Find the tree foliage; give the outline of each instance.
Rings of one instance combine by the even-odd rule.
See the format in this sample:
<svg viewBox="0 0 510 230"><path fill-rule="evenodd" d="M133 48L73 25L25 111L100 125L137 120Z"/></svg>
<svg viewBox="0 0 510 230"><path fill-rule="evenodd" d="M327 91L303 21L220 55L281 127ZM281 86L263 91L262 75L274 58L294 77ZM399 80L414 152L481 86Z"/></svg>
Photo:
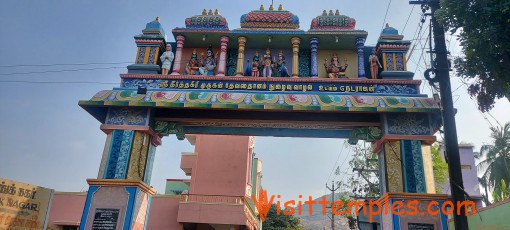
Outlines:
<svg viewBox="0 0 510 230"><path fill-rule="evenodd" d="M373 172L365 171L364 170L378 170L378 158L377 154L372 151L371 145L367 146L363 143L362 144L358 144L351 147L353 151L352 159L348 162L351 169L359 169L362 171L354 171L353 173L341 172L338 168L335 174L338 175L343 175L341 174L349 175L349 178L345 181L349 181L346 183L340 182L337 184L345 189L343 190L351 192L358 197L380 197L379 179L377 174Z"/></svg>
<svg viewBox="0 0 510 230"><path fill-rule="evenodd" d="M497 98L507 97L510 101L510 0L441 0L441 9L436 12L436 15L443 26L453 34L458 34L458 38L464 55L453 60L457 76L467 79L471 79L468 89L468 93L477 98L479 109L483 112L491 110Z"/></svg>
<svg viewBox="0 0 510 230"><path fill-rule="evenodd" d="M445 161L441 154L440 148L439 144L435 143L431 147L433 170L435 185L435 189L436 193L443 193L444 186L447 181L448 177L448 166Z"/></svg>
<svg viewBox="0 0 510 230"><path fill-rule="evenodd" d="M300 219L292 215L285 215L283 214L283 210L280 210L280 214L278 216L277 211L277 206L274 204L272 204L264 222L262 228L268 230L290 229L302 229L300 222Z"/></svg>
<svg viewBox="0 0 510 230"><path fill-rule="evenodd" d="M505 182L505 180L501 180L501 184L500 185L495 191L493 194L493 196L494 202L498 202L506 199L510 197L510 185L507 186Z"/></svg>
<svg viewBox="0 0 510 230"><path fill-rule="evenodd" d="M482 175L479 179L486 192L485 196L489 197L488 192L494 192L503 191L501 180L510 181L510 122L501 127L491 127L491 133L492 145L483 145L480 150L480 152L475 154L475 157L478 161L477 167L478 173Z"/></svg>

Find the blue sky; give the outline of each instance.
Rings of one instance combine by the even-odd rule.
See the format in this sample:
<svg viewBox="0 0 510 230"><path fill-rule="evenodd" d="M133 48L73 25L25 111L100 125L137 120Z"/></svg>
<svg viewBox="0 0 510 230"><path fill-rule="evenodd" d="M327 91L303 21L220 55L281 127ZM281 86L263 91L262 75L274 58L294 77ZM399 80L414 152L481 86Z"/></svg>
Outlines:
<svg viewBox="0 0 510 230"><path fill-rule="evenodd" d="M96 178L106 136L99 128L100 123L77 105L78 100L89 99L98 91L115 87L120 81L119 74L127 72L126 66L135 60L136 50L133 36L139 34L147 22L159 16L170 41L175 41L170 33L171 29L184 26L184 19L192 15L200 14L203 8L218 9L228 20L230 29L238 28L241 14L257 9L262 3L267 7L271 1L181 1L71 1L67 0L35 1L3 0L0 4L0 71L0 177L11 179L52 188L61 191L78 191L88 189L86 178ZM272 193L280 194L286 199L296 199L298 194L319 196L324 192L324 184L334 179L339 180L341 176L328 177L334 168L345 160L341 171L352 171L348 168L349 150L342 150L344 140L256 137L256 155L263 160L263 185ZM301 29L308 30L312 18L321 14L324 9L340 9L341 13L357 19L357 28L369 31L367 45L375 44L382 27L389 1L360 0L298 1L274 1L300 17ZM459 140L472 143L479 149L480 145L489 141L489 125L476 108L457 78L452 77ZM151 185L160 192L164 192L165 178L185 178L179 167L181 152L194 149L187 141L179 141L173 136L163 138L163 146L158 147ZM412 39L416 31L421 11L417 6L410 15L412 8L405 0L393 0L385 21L402 32L409 15L410 19L403 33L407 39ZM415 79L423 79L425 53L417 67L422 51L418 45L407 68L416 72ZM510 103L506 100L499 100L491 114L502 123L509 121ZM11 82L6 81L99 82L101 83L42 84ZM458 43L448 35L450 51L456 56L459 52ZM63 64L70 63L111 63L106 64L31 66L18 65ZM77 69L95 69L78 71L50 72ZM428 86L423 86L423 93L429 93ZM491 123L496 126L495 121L489 116Z"/></svg>

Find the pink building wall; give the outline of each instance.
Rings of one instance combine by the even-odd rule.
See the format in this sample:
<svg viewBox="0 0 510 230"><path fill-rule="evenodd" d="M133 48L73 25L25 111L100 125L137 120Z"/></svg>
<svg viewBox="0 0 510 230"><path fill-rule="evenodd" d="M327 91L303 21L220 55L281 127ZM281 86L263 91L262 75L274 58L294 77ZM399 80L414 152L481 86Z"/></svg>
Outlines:
<svg viewBox="0 0 510 230"><path fill-rule="evenodd" d="M250 155L250 146L252 146L251 138L247 136L233 136L211 135L199 135L196 139L195 152L197 155L195 165L192 170L190 190L190 194L216 195L231 196L244 196L246 193L246 188L248 184Z"/></svg>
<svg viewBox="0 0 510 230"><path fill-rule="evenodd" d="M79 226L87 194L85 192L81 193L56 192L53 197L51 205L50 210L48 221L48 229L59 229L59 226Z"/></svg>
<svg viewBox="0 0 510 230"><path fill-rule="evenodd" d="M150 208L150 212L148 225L147 229L182 229L182 225L177 222L177 215L178 213L180 196L176 196L172 195L171 196L163 195L155 195L152 199L152 203Z"/></svg>
<svg viewBox="0 0 510 230"><path fill-rule="evenodd" d="M190 156L182 155L181 168L188 168L191 175L190 189L187 193L196 195L183 202L183 196L173 195L153 195L149 210L149 217L147 229L183 229L184 224L190 224L197 229L213 229L210 225L228 229L239 229L239 226L245 225L254 230L256 225L252 219L254 215L248 209L246 201L251 195L249 180L251 173L253 137L243 136L196 135L191 142L195 144L195 152ZM79 226L86 198L86 193L56 193L51 206L48 225L50 229L62 229L62 226ZM260 181L261 162L257 159L252 159L258 162L255 179ZM112 202L106 195L101 202ZM106 187L99 190L108 190L112 187Z"/></svg>

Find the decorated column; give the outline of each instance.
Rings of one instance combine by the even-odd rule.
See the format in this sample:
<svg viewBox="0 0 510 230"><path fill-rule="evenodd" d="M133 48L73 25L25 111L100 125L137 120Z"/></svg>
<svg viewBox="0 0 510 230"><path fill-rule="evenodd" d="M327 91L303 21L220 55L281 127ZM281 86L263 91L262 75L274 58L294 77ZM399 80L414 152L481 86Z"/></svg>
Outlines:
<svg viewBox="0 0 510 230"><path fill-rule="evenodd" d="M243 76L243 72L244 68L243 69L244 59L244 54L245 46L247 39L246 37L239 37L238 40L238 58L237 63L236 76Z"/></svg>
<svg viewBox="0 0 510 230"><path fill-rule="evenodd" d="M299 56L298 58L299 50L299 46L301 39L297 37L292 37L291 40L293 50L292 69L292 77L298 77L299 75Z"/></svg>
<svg viewBox="0 0 510 230"><path fill-rule="evenodd" d="M177 44L173 69L171 75L180 75L180 69L182 61L182 51L185 38L183 38L185 37L180 35L176 37L176 40Z"/></svg>
<svg viewBox="0 0 510 230"><path fill-rule="evenodd" d="M364 47L365 39L364 37L360 37L356 39L356 44L358 55L358 77L361 78L366 78L365 73L364 54Z"/></svg>
<svg viewBox="0 0 510 230"><path fill-rule="evenodd" d="M89 187L80 225L80 229L103 229L109 225L113 229L143 229L147 227L151 197L156 191L149 186L156 147L161 143L160 136L155 133L149 125L149 120L152 112L146 108L110 107L107 113L101 128L107 135L105 146L97 179L87 179Z"/></svg>
<svg viewBox="0 0 510 230"><path fill-rule="evenodd" d="M218 71L216 76L225 76L226 65L227 47L229 39L230 38L226 36L222 36L220 40L220 54L218 67Z"/></svg>
<svg viewBox="0 0 510 230"><path fill-rule="evenodd" d="M379 38L377 43L376 48L377 55L382 65L382 70L379 74L380 78L384 79L403 80L409 80L413 79L414 73L407 70L407 61L406 54L410 47L411 41L407 40L403 40L404 36L399 34L398 30L386 24L386 26L383 30Z"/></svg>
<svg viewBox="0 0 510 230"><path fill-rule="evenodd" d="M311 54L310 73L311 77L318 77L318 62L317 58L318 44L318 38L311 38L310 42L311 50Z"/></svg>
<svg viewBox="0 0 510 230"><path fill-rule="evenodd" d="M134 64L127 66L128 73L135 74L139 73L144 74L157 74L161 72L159 56L164 52L166 44L165 37L165 33L159 21L159 16L153 21L147 23L145 29L142 30L142 34L134 36L137 47L137 52Z"/></svg>
<svg viewBox="0 0 510 230"><path fill-rule="evenodd" d="M439 116L423 113L411 113L391 114L389 113L382 116L383 128L383 135L381 139L375 142L375 150L378 154L381 195L385 195L378 200L391 206L394 203L401 202L404 206L414 202L413 204L421 215L399 215L395 213L381 213L381 227L384 229L405 229L418 226L422 227L437 226L433 229L447 229L444 224L436 225L439 223L446 223L447 216L443 214L435 215L429 215L423 216L429 211L438 211L437 206L433 206L431 210L427 209L430 202L433 201L439 205L447 199L448 195L438 194L434 194L433 172L429 145L435 141L435 137L433 135Z"/></svg>

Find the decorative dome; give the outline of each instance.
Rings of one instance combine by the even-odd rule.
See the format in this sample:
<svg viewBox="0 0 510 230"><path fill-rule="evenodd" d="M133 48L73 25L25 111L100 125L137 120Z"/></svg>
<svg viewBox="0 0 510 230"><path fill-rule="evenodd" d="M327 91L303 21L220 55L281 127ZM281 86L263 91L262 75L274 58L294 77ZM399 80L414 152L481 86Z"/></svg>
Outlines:
<svg viewBox="0 0 510 230"><path fill-rule="evenodd" d="M399 34L398 30L392 27L391 28L387 22L386 25L386 26L382 31L379 39L386 40L401 40L403 39L403 35L399 35Z"/></svg>
<svg viewBox="0 0 510 230"><path fill-rule="evenodd" d="M289 11L283 10L283 7L280 5L277 11L274 10L272 4L268 10L264 10L263 6L260 7L260 10L252 11L248 13L241 16L241 28L246 29L290 29L295 30L299 29L299 18L295 15Z"/></svg>
<svg viewBox="0 0 510 230"><path fill-rule="evenodd" d="M144 30L142 30L142 33L146 35L153 34L165 36L165 33L159 21L160 21L160 17L156 17L156 19L146 24L146 26Z"/></svg>
<svg viewBox="0 0 510 230"><path fill-rule="evenodd" d="M340 15L338 8L334 15L331 9L328 14L325 9L322 15L317 17L312 20L310 30L319 30L323 31L325 30L329 31L346 30L354 30L355 28L356 20L344 15Z"/></svg>
<svg viewBox="0 0 510 230"><path fill-rule="evenodd" d="M197 30L205 29L222 30L228 30L228 24L226 19L222 16L220 14L218 9L216 9L214 13L211 9L207 12L207 11L208 10L204 9L201 15L196 15L185 19L185 23L186 29Z"/></svg>

